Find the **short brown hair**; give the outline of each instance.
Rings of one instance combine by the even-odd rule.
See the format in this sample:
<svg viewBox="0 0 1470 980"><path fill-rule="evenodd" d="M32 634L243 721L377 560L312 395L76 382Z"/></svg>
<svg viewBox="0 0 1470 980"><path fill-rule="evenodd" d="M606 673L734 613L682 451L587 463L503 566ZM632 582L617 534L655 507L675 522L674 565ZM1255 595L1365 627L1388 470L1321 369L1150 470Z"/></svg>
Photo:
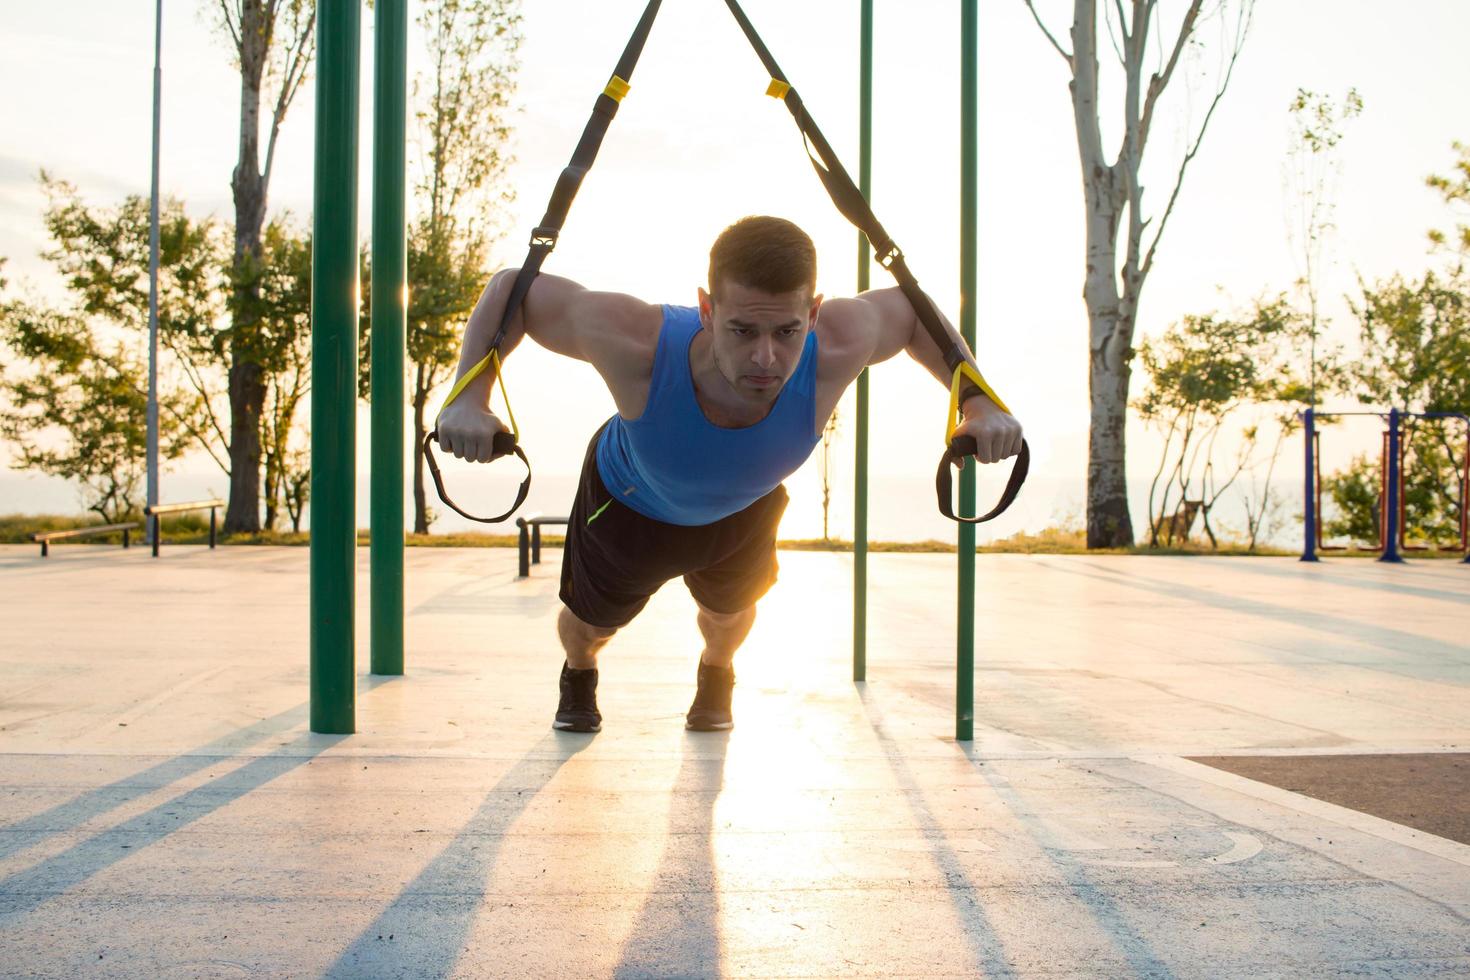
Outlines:
<svg viewBox="0 0 1470 980"><path fill-rule="evenodd" d="M772 293L783 293L806 287L815 292L816 278L816 253L810 237L792 222L772 216L748 216L727 227L714 242L710 252L709 287L712 296L721 281L732 281L744 286Z"/></svg>

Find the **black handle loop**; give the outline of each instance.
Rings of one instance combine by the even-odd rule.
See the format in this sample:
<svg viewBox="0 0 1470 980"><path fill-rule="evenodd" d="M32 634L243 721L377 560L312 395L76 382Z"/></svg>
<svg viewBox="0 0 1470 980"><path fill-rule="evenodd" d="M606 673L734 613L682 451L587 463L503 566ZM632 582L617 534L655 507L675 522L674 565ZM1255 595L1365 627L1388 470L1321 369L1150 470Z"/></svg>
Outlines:
<svg viewBox="0 0 1470 980"><path fill-rule="evenodd" d="M944 516L959 523L977 524L989 521L1000 515L1014 502L1029 471L1029 446L1024 439L999 503L983 516L972 518L957 516L952 506L952 466L956 460L975 456L978 447L973 437L961 435L950 444L940 462L936 478L936 486L939 509Z"/></svg>
<svg viewBox="0 0 1470 980"><path fill-rule="evenodd" d="M459 507L449 496L445 490L441 473L430 446L432 442L438 441L437 427L425 437L423 448L432 479L440 499L455 512L468 520L488 524L500 523L508 519L525 501L530 490L532 476L529 461L512 433L505 431L497 432L492 441L493 459L505 455L516 455L526 466L526 476L510 509L498 516L489 518L473 515Z"/></svg>

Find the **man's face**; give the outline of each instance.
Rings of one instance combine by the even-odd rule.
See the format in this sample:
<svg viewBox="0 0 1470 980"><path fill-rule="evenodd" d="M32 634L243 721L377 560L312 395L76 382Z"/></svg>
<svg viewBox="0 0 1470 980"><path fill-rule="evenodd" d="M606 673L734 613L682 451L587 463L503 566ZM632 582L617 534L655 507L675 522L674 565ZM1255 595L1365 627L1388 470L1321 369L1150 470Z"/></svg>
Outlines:
<svg viewBox="0 0 1470 980"><path fill-rule="evenodd" d="M709 332L715 363L723 377L738 394L753 401L769 402L775 399L798 365L808 332L815 322L822 298L804 288L775 294L730 282L722 282L717 288L717 297L713 297L703 289L699 290L700 313L703 327Z"/></svg>

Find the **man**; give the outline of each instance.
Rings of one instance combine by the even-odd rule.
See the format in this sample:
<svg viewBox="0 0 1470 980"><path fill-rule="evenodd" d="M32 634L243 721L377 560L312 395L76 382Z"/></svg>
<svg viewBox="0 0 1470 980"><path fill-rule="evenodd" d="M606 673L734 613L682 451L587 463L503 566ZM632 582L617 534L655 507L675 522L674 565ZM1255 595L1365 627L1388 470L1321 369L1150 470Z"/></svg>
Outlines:
<svg viewBox="0 0 1470 980"><path fill-rule="evenodd" d="M699 732L732 728L733 656L754 623L755 605L776 580L775 534L788 499L782 481L806 461L839 399L864 368L906 351L948 387L951 378L943 356L898 288L880 289L824 303L816 291L815 249L808 236L788 220L749 216L723 231L711 250L708 290L698 290L698 308L653 305L627 295L591 291L565 278L539 275L507 332L502 355L527 334L553 352L590 362L606 383L618 410L590 441L570 516L561 579L558 631L565 655L554 728L584 733L601 730L596 700L597 654L618 629L632 620L662 583L681 575L695 598L704 644L686 727ZM440 413L437 426L442 448L463 460L490 461L493 436L505 427L487 408L491 381L487 371ZM1023 435L1018 421L971 388L956 435L975 437L980 462L995 462L1019 453ZM459 368L461 377L482 357L499 325L517 269L498 272L484 292L467 324Z"/></svg>

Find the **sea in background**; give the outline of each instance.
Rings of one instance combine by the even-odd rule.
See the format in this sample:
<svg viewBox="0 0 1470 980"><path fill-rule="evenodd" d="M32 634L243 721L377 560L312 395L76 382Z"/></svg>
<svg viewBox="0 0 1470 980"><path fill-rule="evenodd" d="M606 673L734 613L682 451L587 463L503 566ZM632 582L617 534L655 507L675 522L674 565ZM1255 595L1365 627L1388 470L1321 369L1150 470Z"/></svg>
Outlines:
<svg viewBox="0 0 1470 980"><path fill-rule="evenodd" d="M914 423L901 441L874 426L869 477L869 540L898 542L955 541L955 525L938 513L934 478L940 444L934 433ZM1031 471L1019 498L1003 516L977 527L978 543L1054 527L1082 527L1085 508L1087 431L1047 429L1028 430L1032 453ZM587 442L600 425L608 408L583 395L588 403L550 416L522 419L523 444L533 464L533 483L521 514L565 515L570 507ZM512 457L485 466L439 456L447 487L457 502L472 513L498 514L513 501L525 468ZM10 468L9 448L0 443L0 513L74 515L86 510L76 483ZM1270 481L1276 511L1259 543L1295 549L1302 541L1303 441L1299 430L1284 440ZM779 533L786 540L823 538L821 446L786 483L791 499ZM1150 484L1155 477L1163 444L1159 433L1133 419L1128 428L1129 494L1136 541L1146 542ZM854 454L851 414L847 414L831 447L828 537L845 540L853 538ZM1358 454L1378 458L1383 423L1372 417L1350 417L1320 428L1323 475L1336 472ZM195 452L164 470L161 499L166 502L228 497L228 479L205 457ZM1249 489L1258 497L1267 470L1263 451L1254 475L1244 472L1225 490L1211 515L1211 525L1221 538L1243 539L1246 523L1241 494ZM370 410L357 406L357 526L367 528L370 522ZM501 525L481 525L457 515L439 501L426 474L433 533L481 532L515 533L513 519ZM1000 498L1013 462L980 467L978 506L986 511ZM411 461L405 460L405 528L412 529ZM1228 464L1228 453L1221 449L1216 466ZM411 427L406 426L404 446L412 445ZM278 529L291 530L283 512ZM1323 501L1330 519L1332 502ZM309 527L309 505L303 527Z"/></svg>
<svg viewBox="0 0 1470 980"><path fill-rule="evenodd" d="M932 469L923 473L870 476L869 540L912 542L928 540L954 541L956 526L938 513ZM1005 515L976 529L979 543L1056 526L1081 526L1085 498L1082 478L1034 465L1020 497ZM510 504L524 472L518 460L502 460L484 467L449 459L442 464L450 493L467 511L494 514ZM77 514L85 510L77 485L59 478L0 469L0 513L41 514ZM822 484L816 457L786 482L792 499L779 532L784 540L823 537ZM1281 525L1270 543L1293 548L1300 542L1301 465L1299 439L1285 450L1274 483L1283 500ZM520 513L559 515L568 512L576 484L576 473L550 466L535 468L531 491ZM851 456L844 453L835 462L827 524L831 538L850 540L853 535L853 477ZM227 497L229 484L220 472L187 471L163 474L162 499L172 501ZM500 525L475 524L440 504L430 482L428 490L435 534L469 531L514 533L513 520ZM1153 473L1142 470L1129 475L1135 531L1141 539L1146 531L1147 491ZM987 509L1000 495L1012 464L982 468L979 486L979 506ZM1243 512L1234 498L1222 501L1214 520L1217 530L1244 527ZM369 521L370 479L361 471L357 483L357 526L367 528ZM412 488L405 482L405 528L412 527ZM538 460L534 445L529 447L533 464ZM289 531L289 520L282 514L282 528ZM309 527L309 506L304 524Z"/></svg>

